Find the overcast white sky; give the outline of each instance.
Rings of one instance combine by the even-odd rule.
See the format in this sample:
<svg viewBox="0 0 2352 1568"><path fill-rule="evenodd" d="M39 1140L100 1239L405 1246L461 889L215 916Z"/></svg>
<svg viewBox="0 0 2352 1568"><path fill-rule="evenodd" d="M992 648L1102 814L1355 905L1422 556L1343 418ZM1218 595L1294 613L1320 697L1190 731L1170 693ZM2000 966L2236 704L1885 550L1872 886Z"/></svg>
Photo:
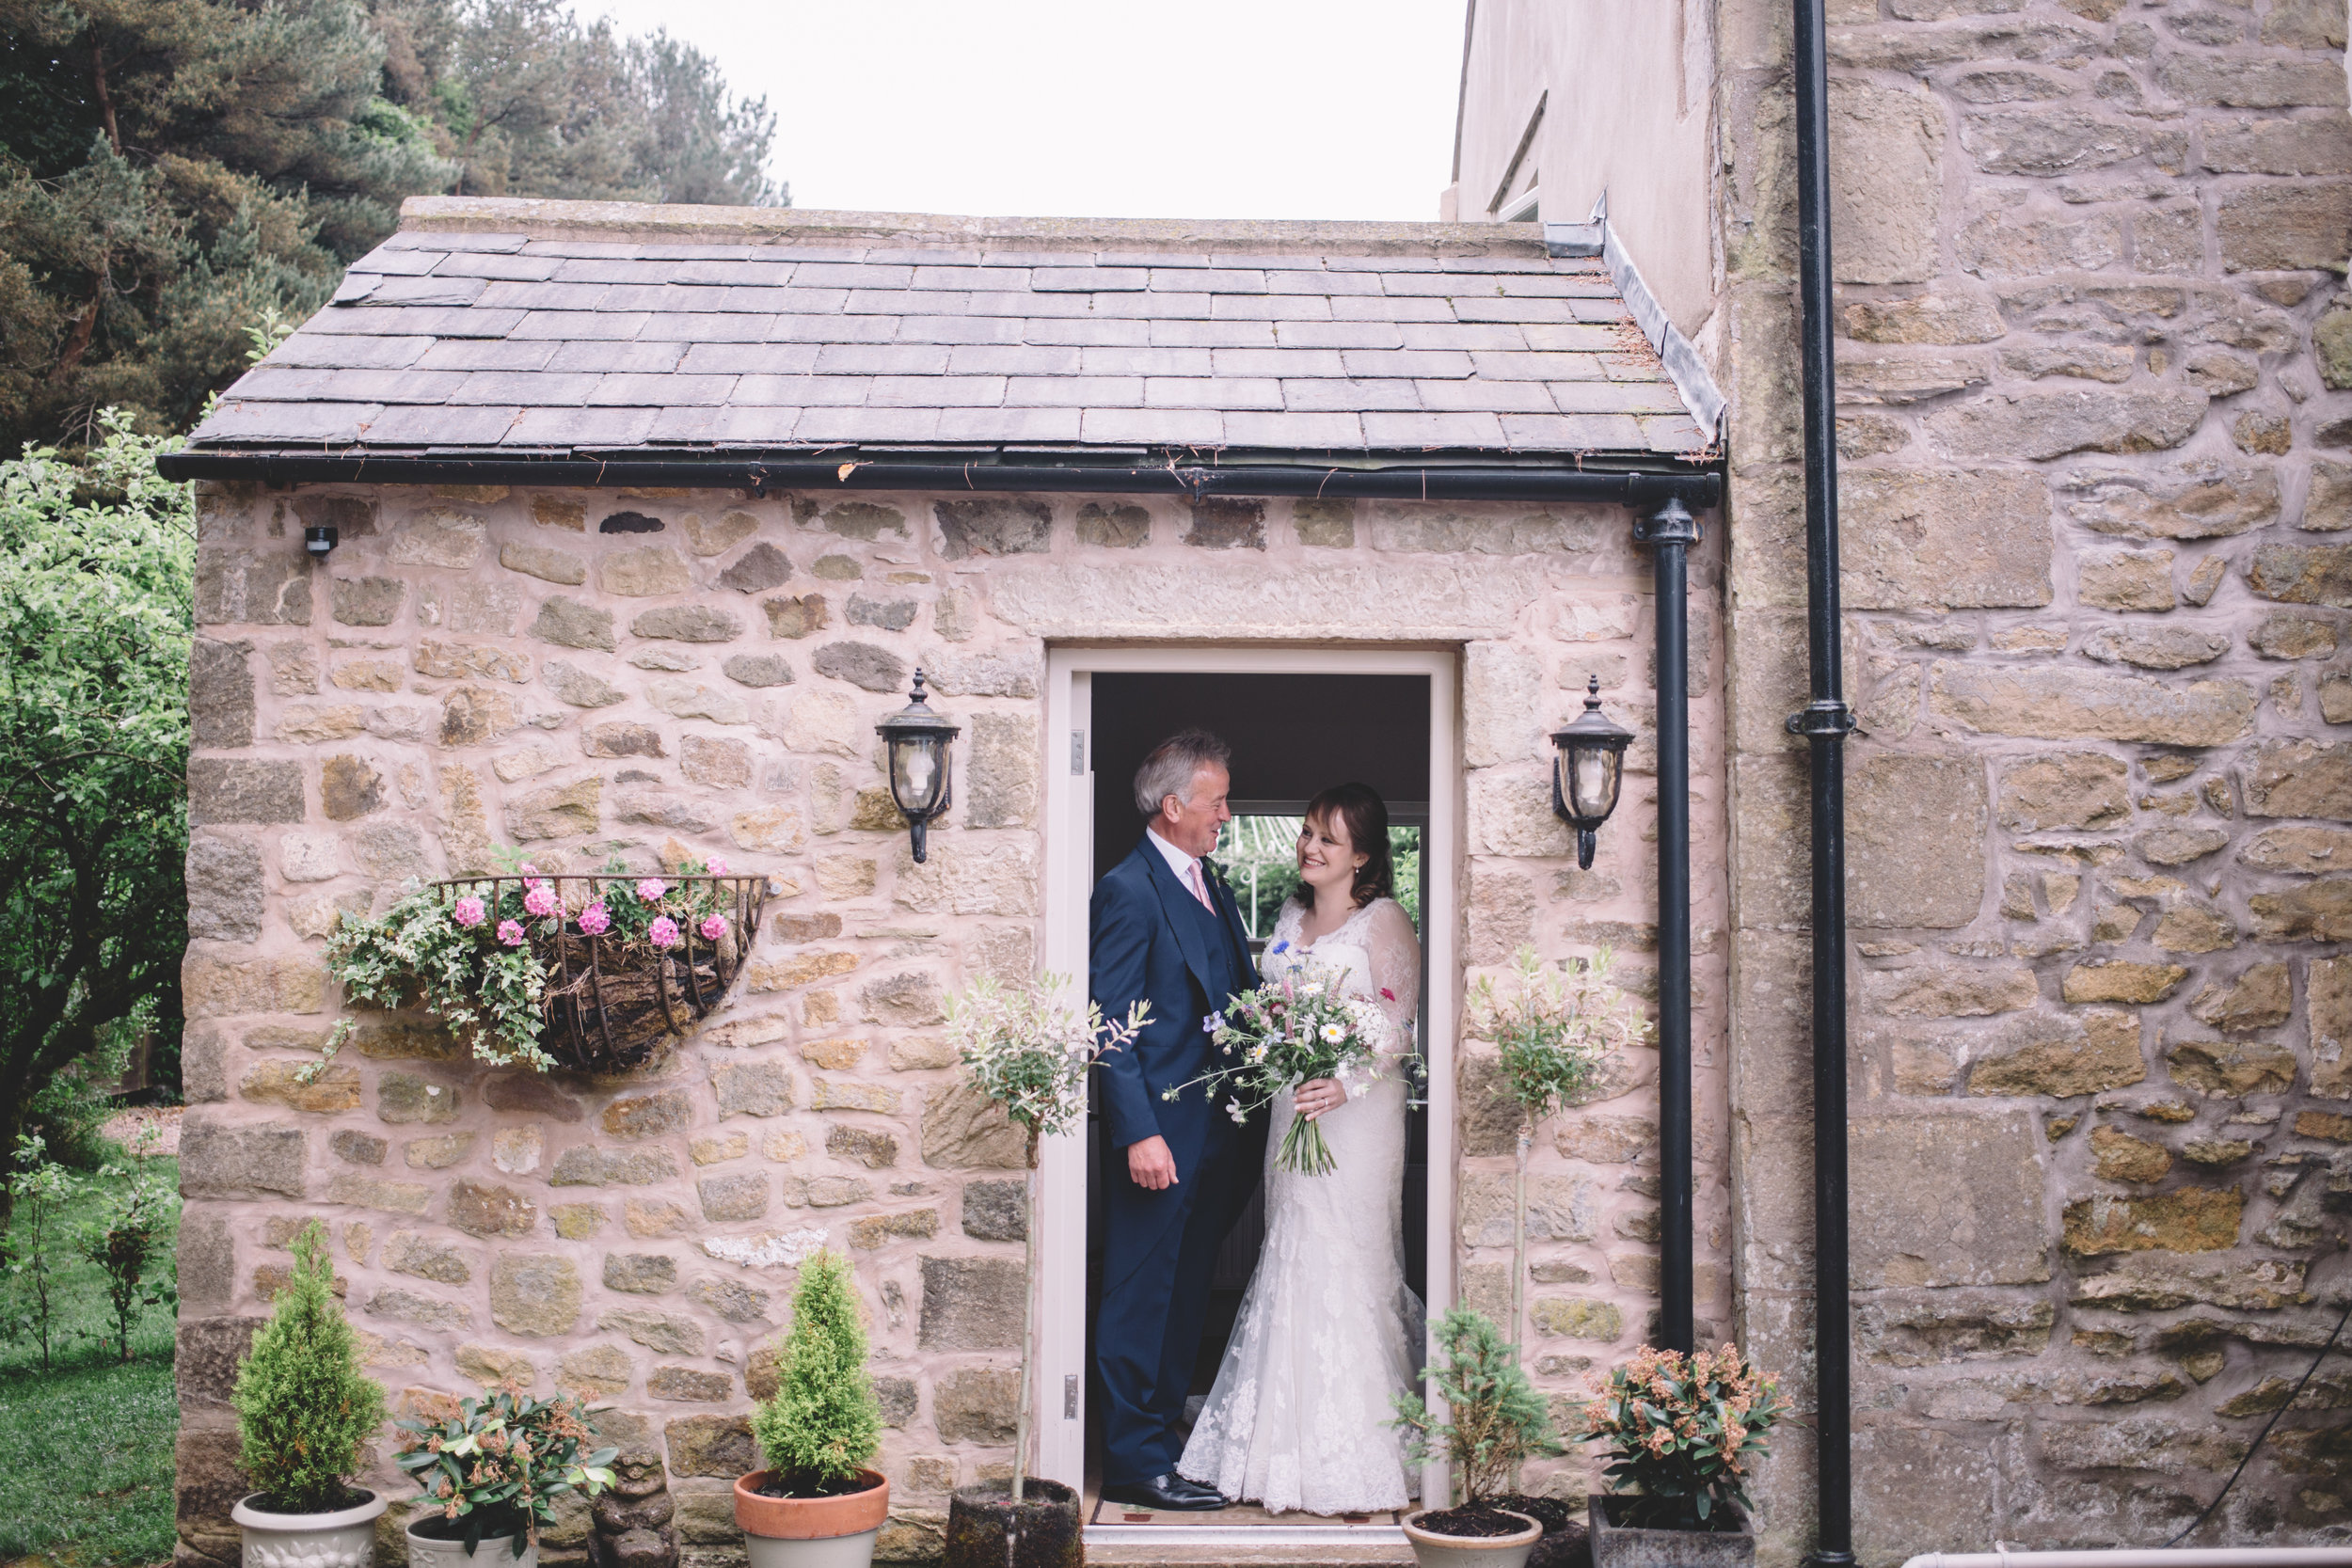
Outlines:
<svg viewBox="0 0 2352 1568"><path fill-rule="evenodd" d="M604 14L629 34L663 27L717 57L739 93L764 94L779 118L773 164L799 207L1021 215L1434 219L1450 167L1463 24L1464 0L573 0L583 19Z"/></svg>

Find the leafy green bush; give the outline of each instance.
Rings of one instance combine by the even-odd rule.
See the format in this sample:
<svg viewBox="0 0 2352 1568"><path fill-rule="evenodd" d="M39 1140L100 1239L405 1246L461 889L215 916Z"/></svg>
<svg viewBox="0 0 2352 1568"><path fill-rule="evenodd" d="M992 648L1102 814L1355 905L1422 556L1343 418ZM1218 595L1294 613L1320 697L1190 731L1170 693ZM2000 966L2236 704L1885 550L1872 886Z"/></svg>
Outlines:
<svg viewBox="0 0 2352 1568"><path fill-rule="evenodd" d="M1406 1463L1421 1465L1435 1452L1443 1456L1460 1481L1464 1506L1477 1507L1504 1489L1518 1465L1527 1458L1565 1452L1551 1428L1546 1404L1518 1364L1516 1346L1506 1342L1494 1324L1471 1308L1457 1307L1443 1316L1436 1336L1446 1361L1422 1370L1421 1377L1435 1382L1450 1417L1440 1421L1413 1391L1395 1396L1396 1425L1407 1431Z"/></svg>
<svg viewBox="0 0 2352 1568"><path fill-rule="evenodd" d="M755 1408L751 1422L755 1439L780 1481L797 1492L822 1492L850 1479L870 1461L880 1446L881 1412L866 1368L867 1343L846 1259L830 1252L819 1252L803 1263L789 1330L781 1342L778 1390Z"/></svg>
<svg viewBox="0 0 2352 1568"><path fill-rule="evenodd" d="M80 1184L64 1166L47 1158L43 1140L37 1134L21 1134L16 1142L16 1169L4 1185L15 1207L14 1224L0 1246L10 1289L4 1307L0 1307L0 1334L10 1339L31 1339L39 1344L42 1370L52 1370L57 1337L59 1210L74 1196Z"/></svg>
<svg viewBox="0 0 2352 1568"><path fill-rule="evenodd" d="M270 1513L307 1513L333 1512L349 1504L345 1479L357 1469L359 1449L373 1438L385 1418L384 1390L359 1371L357 1339L333 1292L334 1275L324 1226L311 1220L294 1239L292 1276L278 1293L273 1318L256 1334L249 1354L241 1360L231 1402L239 1418L242 1440L241 1465Z"/></svg>
<svg viewBox="0 0 2352 1568"><path fill-rule="evenodd" d="M151 1124L129 1150L137 1164L125 1166L111 1163L102 1167L93 1185L101 1196L101 1213L81 1226L76 1238L83 1256L101 1269L114 1319L114 1335L121 1363L132 1361L132 1327L141 1309L176 1301L176 1272L168 1255L160 1255L159 1243L177 1212L179 1200L175 1177L156 1171L148 1160L161 1132ZM161 1260L162 1275L150 1278L150 1265Z"/></svg>
<svg viewBox="0 0 2352 1568"><path fill-rule="evenodd" d="M581 1453L593 1436L577 1396L538 1400L509 1385L483 1396L459 1400L432 1395L420 1417L396 1423L404 1434L394 1460L423 1490L425 1501L440 1509L446 1539L462 1539L470 1556L484 1539L500 1540L529 1534L536 1525L552 1524L554 1498L576 1490L592 1498L612 1483L615 1446Z"/></svg>
<svg viewBox="0 0 2352 1568"><path fill-rule="evenodd" d="M1722 1522L1716 1511L1725 1502L1750 1506L1745 1481L1769 1447L1766 1434L1788 1412L1775 1381L1766 1377L1731 1343L1689 1356L1645 1346L1603 1380L1598 1396L1585 1407L1587 1429L1581 1440L1604 1444L1606 1479L1613 1493L1625 1499L1619 1522L1634 1528L1702 1529Z"/></svg>
<svg viewBox="0 0 2352 1568"><path fill-rule="evenodd" d="M109 411L98 419L104 438L75 461L39 448L0 464L0 1079L20 1087L0 1099L0 1148L11 1148L30 1119L56 1159L85 1160L106 1062L71 1068L112 1048L114 1072L127 1040L151 1028L161 1057L177 1049L180 972L189 931L184 880L195 512L188 486L158 478L154 460L178 443L132 435L127 418Z"/></svg>

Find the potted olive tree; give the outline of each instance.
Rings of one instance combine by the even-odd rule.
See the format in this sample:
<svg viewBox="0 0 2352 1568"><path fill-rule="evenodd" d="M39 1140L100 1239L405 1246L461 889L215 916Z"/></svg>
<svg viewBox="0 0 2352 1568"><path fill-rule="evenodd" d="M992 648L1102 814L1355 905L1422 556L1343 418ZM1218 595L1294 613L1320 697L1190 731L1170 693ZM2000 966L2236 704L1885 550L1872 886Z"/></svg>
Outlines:
<svg viewBox="0 0 2352 1568"><path fill-rule="evenodd" d="M1598 1082L1602 1064L1612 1050L1643 1042L1651 1027L1633 1000L1610 979L1613 955L1604 946L1589 960L1570 958L1556 967L1542 964L1532 947L1522 946L1514 957L1514 972L1504 988L1483 976L1470 990L1468 1013L1471 1035L1495 1043L1503 1085L1520 1111L1516 1150L1510 1338L1523 1344L1526 1259L1526 1185L1531 1148L1539 1125L1565 1106L1581 1102Z"/></svg>
<svg viewBox="0 0 2352 1568"><path fill-rule="evenodd" d="M867 1341L845 1259L821 1250L803 1263L793 1304L792 1322L778 1349L776 1391L754 1410L751 1430L769 1468L739 1477L734 1486L736 1520L744 1533L752 1568L866 1568L888 1513L889 1487L886 1479L867 1465L880 1447L881 1413L866 1367Z"/></svg>
<svg viewBox="0 0 2352 1568"><path fill-rule="evenodd" d="M593 1436L582 1402L570 1394L539 1401L510 1383L482 1396L460 1400L438 1394L422 1401L418 1417L396 1423L403 1434L394 1461L422 1488L421 1505L405 1528L409 1568L536 1568L538 1527L553 1523L554 1499L572 1491L592 1498L613 1481L614 1447L586 1451Z"/></svg>
<svg viewBox="0 0 2352 1568"><path fill-rule="evenodd" d="M1747 1481L1769 1449L1768 1433L1788 1411L1774 1380L1763 1376L1734 1344L1691 1355L1644 1347L1602 1381L1598 1395L1586 1406L1583 1440L1604 1444L1606 1493L1589 1498L1593 1568L1633 1568L1642 1563L1673 1562L1699 1568L1753 1568L1756 1542L1747 1513Z"/></svg>
<svg viewBox="0 0 2352 1568"><path fill-rule="evenodd" d="M1149 1021L1148 1006L1138 1001L1124 1020L1111 1024L1090 1001L1083 1015L1059 997L1068 980L1048 973L1032 985L1004 986L985 976L975 981L949 1003L949 1033L968 1082L1024 1131L1025 1142L1024 1318L1014 1451L1009 1485L988 1483L959 1489L952 1497L946 1546L948 1568L1052 1568L1083 1562L1078 1496L1069 1485L1027 1477L1032 1413L1030 1346L1034 1337L1038 1164L1041 1138L1067 1131L1085 1116L1087 1075L1101 1054L1129 1045Z"/></svg>
<svg viewBox="0 0 2352 1568"><path fill-rule="evenodd" d="M1422 1378L1434 1382L1446 1412L1442 1419L1413 1392L1396 1397L1397 1425L1407 1433L1406 1462L1418 1465L1437 1454L1448 1463L1462 1498L1458 1506L1415 1511L1403 1524L1421 1568L1522 1568L1545 1530L1539 1518L1493 1506L1525 1458L1564 1452L1550 1427L1546 1405L1519 1365L1517 1352L1491 1322L1469 1307L1455 1307L1441 1319L1436 1334L1444 1362L1422 1370Z"/></svg>
<svg viewBox="0 0 2352 1568"><path fill-rule="evenodd" d="M233 1506L232 1518L243 1528L245 1562L256 1568L368 1568L373 1551L374 1523L388 1509L384 1497L347 1482L358 1467L360 1450L385 1419L384 1390L360 1371L356 1338L334 1295L334 1275L324 1227L313 1220L294 1239L291 1277L278 1292L273 1313L240 1363L231 1402L239 1419L242 1467L256 1489Z"/></svg>

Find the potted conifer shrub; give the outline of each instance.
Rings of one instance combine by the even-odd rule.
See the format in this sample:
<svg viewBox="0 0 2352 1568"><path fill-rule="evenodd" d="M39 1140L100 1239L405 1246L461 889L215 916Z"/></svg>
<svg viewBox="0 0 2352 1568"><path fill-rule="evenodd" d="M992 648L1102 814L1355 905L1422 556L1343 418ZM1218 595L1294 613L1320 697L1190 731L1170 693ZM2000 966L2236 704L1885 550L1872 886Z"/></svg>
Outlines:
<svg viewBox="0 0 2352 1568"><path fill-rule="evenodd" d="M387 1500L373 1491L349 1485L362 1449L384 1420L384 1390L360 1371L357 1341L333 1291L334 1275L324 1227L313 1220L294 1239L292 1275L277 1295L272 1316L241 1361L231 1401L239 1420L242 1467L256 1488L232 1508L232 1519L242 1527L246 1568L369 1568L374 1545L374 1521L386 1512Z"/></svg>
<svg viewBox="0 0 2352 1568"><path fill-rule="evenodd" d="M1565 1451L1550 1428L1546 1404L1518 1364L1517 1350L1486 1317L1459 1306L1441 1318L1437 1334L1444 1363L1423 1370L1422 1378L1435 1383L1447 1415L1440 1420L1414 1392L1396 1397L1397 1425L1406 1431L1406 1462L1419 1465L1436 1453L1451 1466L1462 1499L1457 1507L1420 1510L1406 1515L1403 1526L1422 1568L1522 1568L1545 1529L1539 1518L1493 1506L1524 1459Z"/></svg>
<svg viewBox="0 0 2352 1568"><path fill-rule="evenodd" d="M403 1434L394 1461L422 1488L421 1504L405 1531L409 1568L536 1568L538 1526L553 1523L553 1501L569 1491L593 1497L612 1482L616 1447L585 1451L593 1437L582 1403L575 1395L537 1400L510 1383L482 1396L460 1400L438 1394L421 1401L419 1416L396 1423Z"/></svg>
<svg viewBox="0 0 2352 1568"><path fill-rule="evenodd" d="M754 1409L751 1430L769 1468L739 1477L734 1486L736 1520L745 1535L751 1568L866 1568L889 1512L887 1479L867 1466L880 1447L881 1413L866 1366L867 1341L845 1258L821 1250L803 1263L793 1303L792 1322L778 1349L776 1391Z"/></svg>
<svg viewBox="0 0 2352 1568"><path fill-rule="evenodd" d="M967 1081L1024 1131L1025 1144L1024 1321L1013 1460L1009 1484L987 1482L957 1490L951 1500L946 1553L948 1568L1074 1568L1084 1561L1079 1497L1073 1487L1027 1476L1032 1403L1029 1349L1034 1338L1038 1165L1041 1139L1070 1129L1085 1115L1087 1075L1100 1055L1129 1044L1149 1021L1147 1005L1137 1002L1123 1022L1109 1024L1090 1001L1083 1016L1057 997L1069 981L1048 973L1032 985L1004 986L985 976L974 982L949 1004L949 1031Z"/></svg>
<svg viewBox="0 0 2352 1568"><path fill-rule="evenodd" d="M1602 1381L1598 1395L1587 1405L1585 1440L1604 1444L1606 1492L1588 1502L1594 1568L1634 1568L1665 1561L1699 1568L1753 1568L1756 1542L1747 1513L1746 1481L1768 1450L1768 1433L1788 1410L1774 1380L1763 1376L1735 1345L1726 1343L1718 1351L1690 1354L1644 1347Z"/></svg>

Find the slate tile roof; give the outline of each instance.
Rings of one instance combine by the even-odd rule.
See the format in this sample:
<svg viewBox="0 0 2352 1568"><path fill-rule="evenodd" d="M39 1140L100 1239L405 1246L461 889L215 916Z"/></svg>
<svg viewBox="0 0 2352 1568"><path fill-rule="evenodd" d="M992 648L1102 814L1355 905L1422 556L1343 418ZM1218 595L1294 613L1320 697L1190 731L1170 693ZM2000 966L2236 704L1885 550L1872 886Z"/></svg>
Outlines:
<svg viewBox="0 0 2352 1568"><path fill-rule="evenodd" d="M231 388L191 440L199 449L485 451L518 455L625 449L783 452L848 446L1060 449L1182 447L1333 453L1690 454L1710 445L1597 259L1549 259L1535 237L1486 225L1061 225L1046 219L994 223L800 213L741 243L671 243L631 215L679 210L442 199L410 203L403 230L354 266L329 304ZM1218 249L1226 230L1247 235L1249 248ZM1194 242L1144 247L1130 235ZM975 244L940 231L980 229Z"/></svg>

